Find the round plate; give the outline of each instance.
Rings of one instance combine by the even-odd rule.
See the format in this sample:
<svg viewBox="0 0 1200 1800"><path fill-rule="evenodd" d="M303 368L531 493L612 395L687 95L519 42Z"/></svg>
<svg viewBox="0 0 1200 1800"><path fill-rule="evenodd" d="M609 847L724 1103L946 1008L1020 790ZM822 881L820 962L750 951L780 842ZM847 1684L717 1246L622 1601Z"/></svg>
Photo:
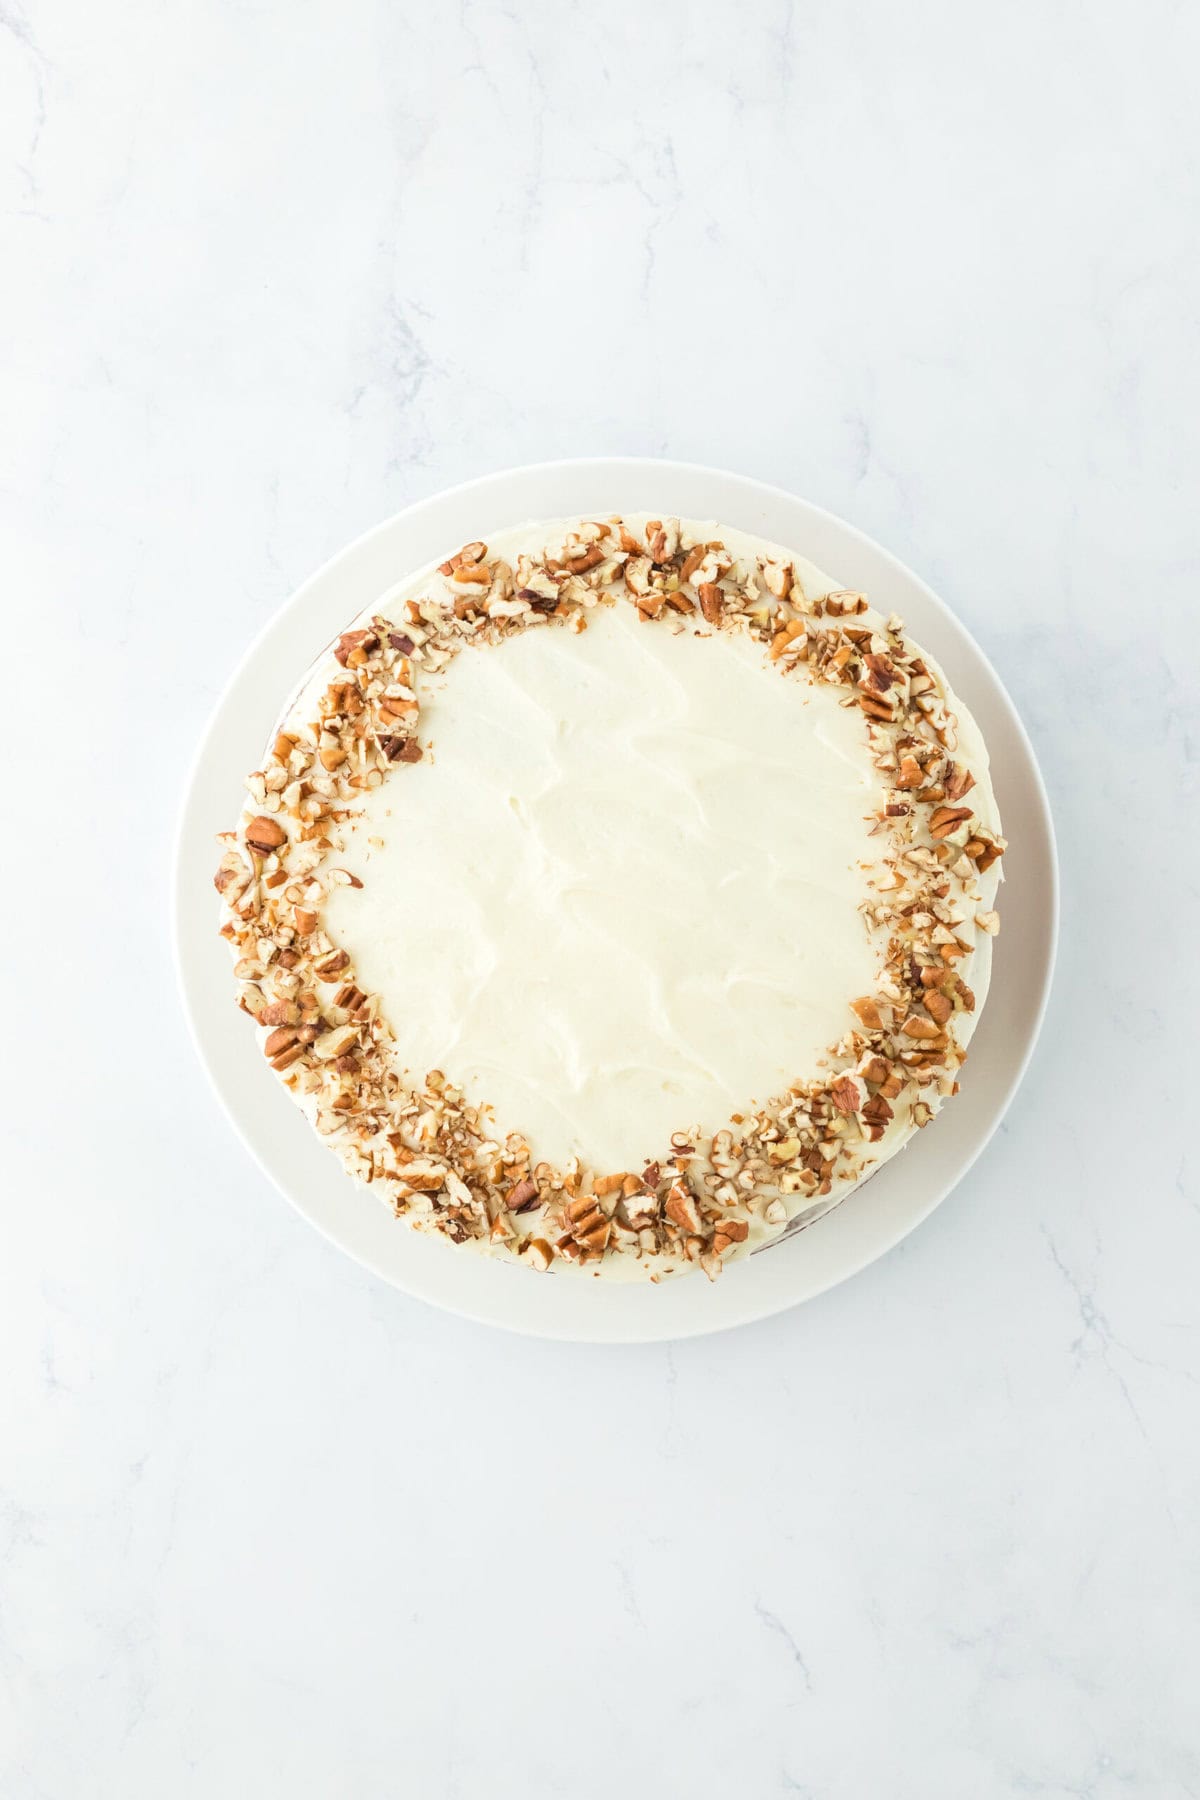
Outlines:
<svg viewBox="0 0 1200 1800"><path fill-rule="evenodd" d="M415 505L346 548L298 590L253 645L220 702L201 747L184 806L176 862L177 953L185 1004L203 1061L224 1106L258 1164L309 1221L346 1252L401 1289L474 1319L557 1339L635 1343L698 1334L769 1316L841 1282L893 1247L942 1201L990 1139L1027 1065L1045 1009L1057 934L1057 868L1047 798L1028 737L1000 680L962 625L921 581L879 546L834 516L771 486L720 471L658 460L613 458L538 465L494 474ZM460 1252L395 1220L385 1206L346 1177L260 1056L248 1021L235 1009L229 951L217 932L214 837L238 818L244 776L259 762L266 736L290 687L337 632L398 579L467 541L528 519L645 510L722 522L794 548L845 585L865 590L882 612L898 611L975 714L988 744L1001 817L1012 847L1004 859L1003 920L989 997L973 1042L962 1092L930 1128L834 1210L788 1240L730 1267L714 1285L696 1273L655 1286L557 1279Z"/></svg>

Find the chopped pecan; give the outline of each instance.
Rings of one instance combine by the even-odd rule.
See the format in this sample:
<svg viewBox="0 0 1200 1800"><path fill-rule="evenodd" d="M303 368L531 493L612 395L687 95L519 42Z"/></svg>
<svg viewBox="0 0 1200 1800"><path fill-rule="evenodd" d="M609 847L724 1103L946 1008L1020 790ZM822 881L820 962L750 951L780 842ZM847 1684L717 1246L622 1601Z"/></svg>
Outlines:
<svg viewBox="0 0 1200 1800"><path fill-rule="evenodd" d="M245 830L245 842L249 848L264 856L268 856L287 841L287 832L277 820L268 816L258 816L253 819Z"/></svg>
<svg viewBox="0 0 1200 1800"><path fill-rule="evenodd" d="M302 1056L306 1048L306 1043L300 1031L292 1027L280 1027L270 1032L263 1045L263 1053L277 1072L281 1072Z"/></svg>
<svg viewBox="0 0 1200 1800"><path fill-rule="evenodd" d="M258 1021L261 1025L269 1027L281 1027L298 1025L300 1018L300 1009L294 1001L278 1000L269 1003L261 1009L258 1015Z"/></svg>
<svg viewBox="0 0 1200 1800"><path fill-rule="evenodd" d="M340 636L334 649L335 658L344 667L361 667L366 661L369 655L379 648L380 640L376 632L366 630L352 630L344 633Z"/></svg>
<svg viewBox="0 0 1200 1800"><path fill-rule="evenodd" d="M781 600L785 599L792 593L794 582L794 565L790 562L781 563L771 559L765 559L761 565L764 584L772 595Z"/></svg>
<svg viewBox="0 0 1200 1800"><path fill-rule="evenodd" d="M665 1203L664 1211L669 1219L685 1232L699 1232L702 1228L702 1221L694 1195L683 1181L676 1181L671 1187Z"/></svg>
<svg viewBox="0 0 1200 1800"><path fill-rule="evenodd" d="M882 1093L878 1093L867 1100L863 1107L861 1116L870 1141L877 1141L882 1135L887 1124L893 1116L893 1110Z"/></svg>
<svg viewBox="0 0 1200 1800"><path fill-rule="evenodd" d="M869 653L862 658L868 679L867 685L880 693L885 693L897 682L897 673L894 666L887 657L879 654Z"/></svg>
<svg viewBox="0 0 1200 1800"><path fill-rule="evenodd" d="M735 1244L746 1241L749 1233L749 1226L747 1221L731 1218L721 1220L717 1225L711 1243L711 1252L718 1256ZM702 1255L700 1260L703 1268L705 1259Z"/></svg>
<svg viewBox="0 0 1200 1800"><path fill-rule="evenodd" d="M948 836L965 820L972 816L971 807L938 806L932 814L929 823L932 836L939 840Z"/></svg>
<svg viewBox="0 0 1200 1800"><path fill-rule="evenodd" d="M473 541L463 547L445 562L438 567L438 574L448 577L464 566L478 564L483 560L487 553L487 544L481 541Z"/></svg>
<svg viewBox="0 0 1200 1800"><path fill-rule="evenodd" d="M920 763L910 754L904 754L901 758L896 778L893 785L899 790L908 790L920 787L924 780L924 773Z"/></svg>
<svg viewBox="0 0 1200 1800"><path fill-rule="evenodd" d="M459 584L486 587L491 585L492 571L487 563L463 563L453 571L451 579Z"/></svg>
<svg viewBox="0 0 1200 1800"><path fill-rule="evenodd" d="M847 1115L857 1112L862 1105L864 1096L862 1086L852 1075L844 1074L833 1083L830 1090L830 1096L835 1106L840 1113Z"/></svg>
<svg viewBox="0 0 1200 1800"><path fill-rule="evenodd" d="M804 618L797 618L783 625L772 637L770 649L771 660L778 660L786 654L803 660L800 654L805 647L807 627Z"/></svg>
<svg viewBox="0 0 1200 1800"><path fill-rule="evenodd" d="M851 1009L868 1030L878 1031L883 1029L883 1022L877 1001L869 996L863 996L850 1001Z"/></svg>
<svg viewBox="0 0 1200 1800"><path fill-rule="evenodd" d="M414 763L422 758L422 751L419 741L414 737L382 736L378 739L380 746L389 762Z"/></svg>
<svg viewBox="0 0 1200 1800"><path fill-rule="evenodd" d="M361 1019L369 1014L370 1008L367 998L355 984L345 984L334 994L332 1005L348 1012L353 1016Z"/></svg>
<svg viewBox="0 0 1200 1800"><path fill-rule="evenodd" d="M583 1194L569 1201L566 1211L568 1229L557 1239L556 1246L560 1254L571 1260L601 1254L607 1246L612 1232L612 1225L592 1194Z"/></svg>
<svg viewBox="0 0 1200 1800"><path fill-rule="evenodd" d="M722 591L718 583L701 583L697 590L703 615L707 622L714 625L719 624L722 618Z"/></svg>
<svg viewBox="0 0 1200 1800"><path fill-rule="evenodd" d="M380 698L378 703L381 711L390 718L404 719L419 711L417 700L398 694L385 693Z"/></svg>
<svg viewBox="0 0 1200 1800"><path fill-rule="evenodd" d="M624 579L629 592L637 599L649 597L651 590L651 562L649 556L630 556L624 567Z"/></svg>
<svg viewBox="0 0 1200 1800"><path fill-rule="evenodd" d="M905 1019L901 1029L905 1036L921 1040L930 1040L940 1038L941 1030L938 1024L932 1019L919 1014L911 1014Z"/></svg>
<svg viewBox="0 0 1200 1800"><path fill-rule="evenodd" d="M652 560L657 566L666 565L678 552L680 536L679 521L675 519L668 519L663 521L655 520L648 522L646 529L647 537L647 546Z"/></svg>
<svg viewBox="0 0 1200 1800"><path fill-rule="evenodd" d="M540 1196L537 1184L528 1177L524 1177L515 1184L510 1191L507 1200L508 1209L514 1213L520 1213L533 1207L538 1203Z"/></svg>

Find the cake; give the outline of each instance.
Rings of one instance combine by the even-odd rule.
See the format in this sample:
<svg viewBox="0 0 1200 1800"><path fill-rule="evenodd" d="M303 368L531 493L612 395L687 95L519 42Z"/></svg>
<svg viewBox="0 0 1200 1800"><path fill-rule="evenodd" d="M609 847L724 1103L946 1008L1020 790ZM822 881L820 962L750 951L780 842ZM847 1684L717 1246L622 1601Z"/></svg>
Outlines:
<svg viewBox="0 0 1200 1800"><path fill-rule="evenodd" d="M698 1269L710 1277L828 1212L932 1121L953 1093L988 987L1002 839L981 733L933 660L860 593L840 587L794 551L729 528L640 514L541 522L471 542L384 592L315 662L281 712L215 876L241 1006L255 1026L265 1059L343 1166L405 1221L460 1248L543 1272L652 1281Z"/></svg>

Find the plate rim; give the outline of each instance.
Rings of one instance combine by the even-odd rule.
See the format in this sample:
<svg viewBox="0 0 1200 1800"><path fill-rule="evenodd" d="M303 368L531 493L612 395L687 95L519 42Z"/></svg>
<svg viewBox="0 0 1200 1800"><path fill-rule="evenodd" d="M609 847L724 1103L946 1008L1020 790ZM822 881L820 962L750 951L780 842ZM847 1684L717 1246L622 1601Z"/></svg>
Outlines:
<svg viewBox="0 0 1200 1800"><path fill-rule="evenodd" d="M598 1343L667 1342L731 1329L785 1312L844 1283L892 1250L931 1216L972 1168L995 1134L1023 1080L1041 1036L1052 992L1060 932L1060 871L1052 810L1038 758L1019 711L990 658L952 608L909 566L853 523L783 487L731 470L670 458L611 455L547 460L490 471L419 498L340 547L288 594L254 635L223 686L210 712L189 766L175 830L171 867L172 948L181 1003L198 1057L218 1104L255 1164L305 1221L344 1254L399 1291L473 1321L549 1340ZM514 484L534 486L587 470L605 476L727 483L747 497L803 509L814 523L855 543L913 589L963 638L992 686L991 701L999 705L1017 740L1041 836L1042 924L1037 997L1019 1054L1009 1064L985 1127L938 1191L833 1272L795 1293L752 1294L751 1261L732 1270L717 1287L686 1276L649 1292L661 1300L683 1287L698 1295L694 1318L617 1329L617 1295L648 1292L644 1284L603 1288L613 1298L604 1329L597 1329L598 1314L565 1324L528 1317L504 1277L533 1281L525 1272L485 1263L497 1276L494 1305L454 1294L451 1260L464 1261L443 1245L449 1294L385 1264L304 1204L251 1135L227 1089L229 1077L218 1069L193 984L190 910L198 903L189 862L209 759L226 719L266 644L311 594L397 531L454 502ZM351 1205L375 1205L392 1231L403 1230L371 1196L360 1193L314 1138L310 1146L332 1165ZM529 511L529 518L559 516L545 509ZM311 1133L298 1111L296 1123Z"/></svg>

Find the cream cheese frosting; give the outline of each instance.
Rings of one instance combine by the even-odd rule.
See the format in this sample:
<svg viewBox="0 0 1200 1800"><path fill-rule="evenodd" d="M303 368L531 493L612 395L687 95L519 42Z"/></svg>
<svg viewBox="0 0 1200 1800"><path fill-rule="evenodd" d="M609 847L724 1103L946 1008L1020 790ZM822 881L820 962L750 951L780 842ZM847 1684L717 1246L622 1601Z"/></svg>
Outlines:
<svg viewBox="0 0 1200 1800"><path fill-rule="evenodd" d="M629 607L601 611L586 634L536 630L455 664L423 711L433 753L370 796L347 834L343 861L365 884L333 890L325 924L394 1021L407 1070L449 1069L471 1099L520 1124L536 1157L614 1168L648 1161L681 1125L725 1116L736 1099L763 1101L817 1061L845 1026L846 997L870 988L877 960L858 908L866 900L864 822L875 792L860 743L861 727L827 690L798 693L764 666L761 649L747 638L707 644L689 632L648 631Z"/></svg>
<svg viewBox="0 0 1200 1800"><path fill-rule="evenodd" d="M869 995L882 976L884 932L870 912L892 883L882 827L880 744L840 685L776 667L755 617L776 606L762 571L793 570L790 602L838 594L837 584L790 550L724 527L684 522L680 546L722 544L727 576L748 582L746 616L717 631L694 604L650 628L636 605L588 595L585 630L553 628L525 602L523 629L419 672L421 760L361 786L338 818L335 878L321 884L320 941L337 947L390 1030L389 1057L404 1091L416 1091L431 1070L445 1075L472 1108L528 1144L530 1165L630 1172L687 1145L713 1187L727 1132L796 1084L834 1078L844 1064L852 997ZM818 1193L774 1189L726 1254L743 1254L836 1200L906 1141L954 1085L944 1077L897 1101L860 1156ZM979 729L926 655L932 697L954 714L947 727L954 756L973 778L970 827L996 839L1000 826ZM353 622L350 635L392 620L414 660L422 656L423 602L455 579L430 568L405 579ZM580 520L525 525L488 540L487 568L552 567ZM973 993L974 1011L955 1010L953 1043L965 1049L987 992L991 939L971 918L953 921L966 946L953 968ZM697 1257L648 1251L617 1208L599 1274L669 1274ZM331 684L346 681L343 658L330 647L284 710L276 730L302 739ZM521 1213L505 1217L514 1237L471 1231L463 1242L506 1256L525 1248ZM970 869L969 893L986 926L998 871ZM889 623L854 596L853 628L882 644ZM621 532L641 550L659 521L627 514ZM316 1122L312 1087L293 1089ZM362 1175L361 1147L345 1158Z"/></svg>

